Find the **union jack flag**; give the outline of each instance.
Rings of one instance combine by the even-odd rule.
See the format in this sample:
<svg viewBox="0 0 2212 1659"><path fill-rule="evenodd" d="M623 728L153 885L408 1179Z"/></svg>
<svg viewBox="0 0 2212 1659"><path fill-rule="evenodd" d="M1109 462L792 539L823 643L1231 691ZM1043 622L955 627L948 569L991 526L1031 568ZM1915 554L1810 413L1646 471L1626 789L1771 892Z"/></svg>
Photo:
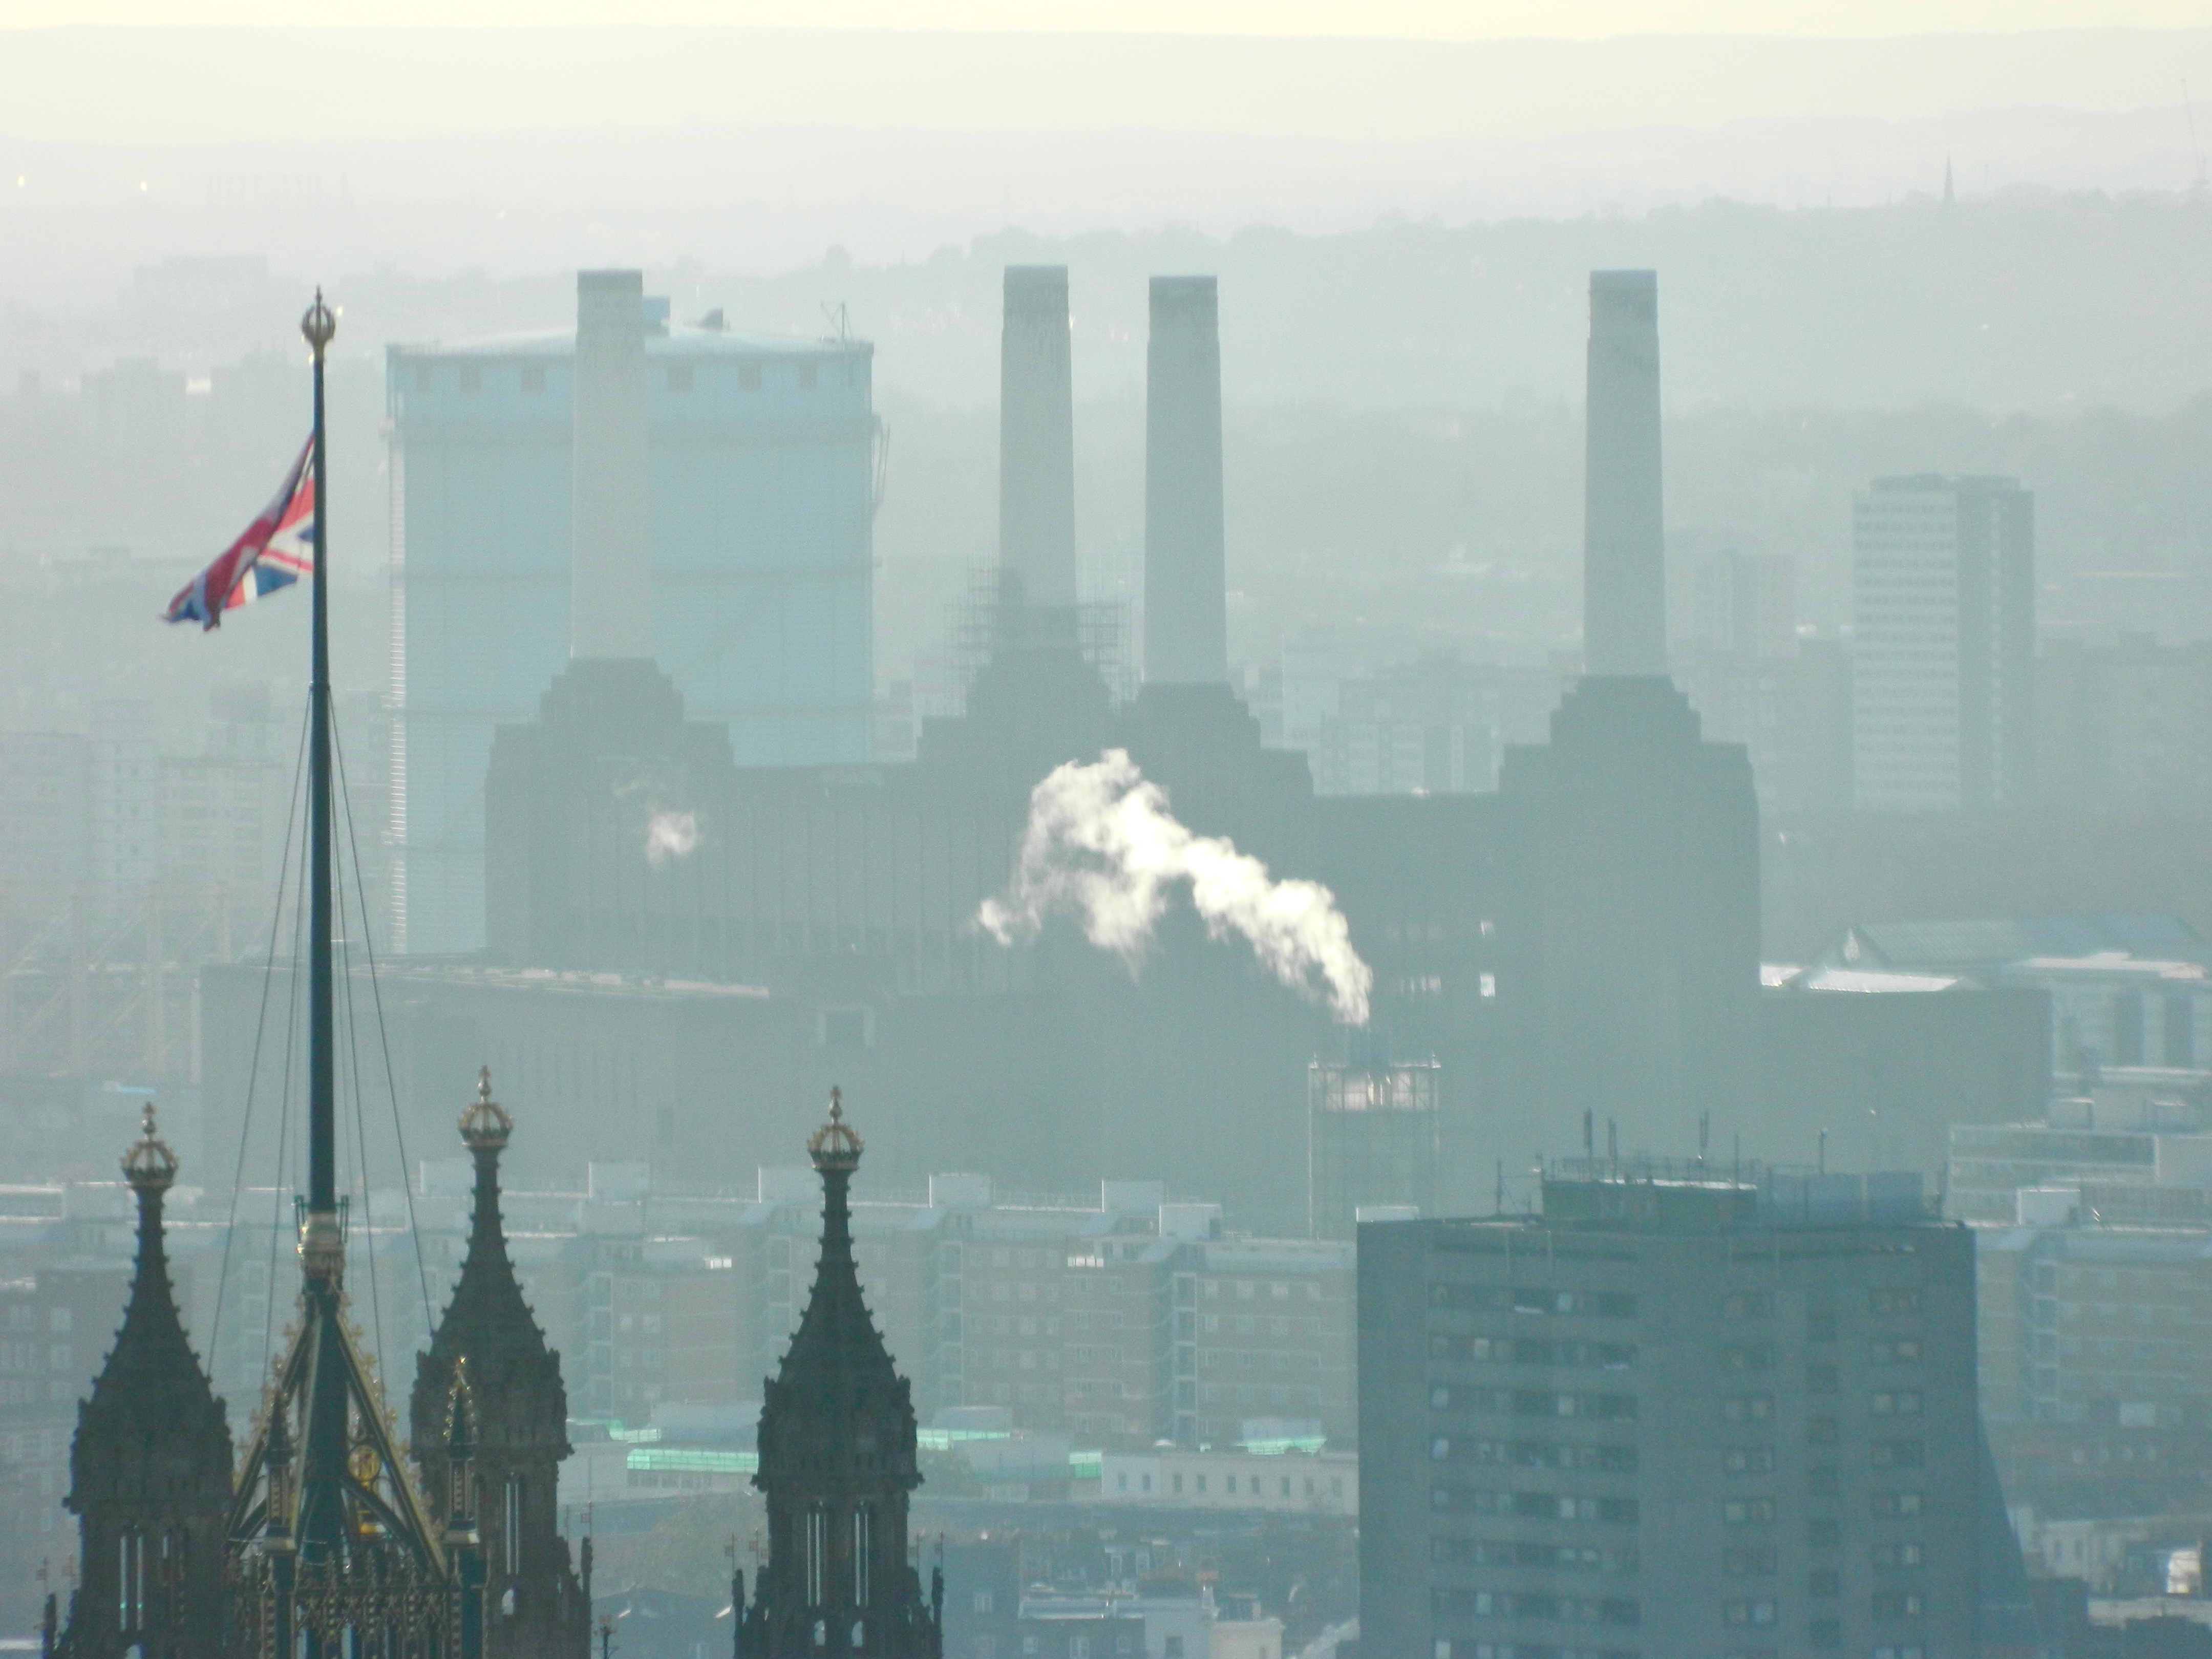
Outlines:
<svg viewBox="0 0 2212 1659"><path fill-rule="evenodd" d="M272 501L230 546L174 597L164 616L168 622L199 621L205 630L218 628L222 614L290 585L313 570L313 543L316 507L314 480L310 464L313 446L312 436L294 463Z"/></svg>

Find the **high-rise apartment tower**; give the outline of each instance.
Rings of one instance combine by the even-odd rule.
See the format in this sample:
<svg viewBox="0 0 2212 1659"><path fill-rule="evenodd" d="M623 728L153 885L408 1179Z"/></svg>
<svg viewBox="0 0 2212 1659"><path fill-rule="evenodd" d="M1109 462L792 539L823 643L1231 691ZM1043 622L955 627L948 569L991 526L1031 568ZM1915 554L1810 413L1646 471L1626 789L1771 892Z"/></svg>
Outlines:
<svg viewBox="0 0 2212 1659"><path fill-rule="evenodd" d="M1853 773L1856 802L1863 811L1909 812L1973 811L2018 805L2032 787L2034 747L2035 607L2033 494L2010 477L1917 476L1880 478L1854 500Z"/></svg>

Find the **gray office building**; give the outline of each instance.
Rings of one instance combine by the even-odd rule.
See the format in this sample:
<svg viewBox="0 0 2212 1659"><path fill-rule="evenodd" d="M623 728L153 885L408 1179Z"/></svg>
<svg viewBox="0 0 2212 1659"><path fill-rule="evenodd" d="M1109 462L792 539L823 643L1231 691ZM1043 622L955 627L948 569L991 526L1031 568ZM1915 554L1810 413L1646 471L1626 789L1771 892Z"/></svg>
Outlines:
<svg viewBox="0 0 2212 1659"><path fill-rule="evenodd" d="M1595 1162L1545 1182L1540 1217L1365 1224L1358 1231L1363 1659L1648 1659L1838 1652L1869 1659L1949 1659L2018 1641L2026 1589L1977 1418L1972 1237L1930 1218L1914 1176L1708 1178L1697 1165L1630 1178Z"/></svg>

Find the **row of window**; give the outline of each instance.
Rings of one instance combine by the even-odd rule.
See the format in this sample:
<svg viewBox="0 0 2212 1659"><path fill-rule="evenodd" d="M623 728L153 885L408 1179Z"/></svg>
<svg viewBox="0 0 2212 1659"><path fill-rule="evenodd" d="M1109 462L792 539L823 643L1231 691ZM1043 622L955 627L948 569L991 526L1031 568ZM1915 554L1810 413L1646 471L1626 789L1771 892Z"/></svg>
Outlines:
<svg viewBox="0 0 2212 1659"><path fill-rule="evenodd" d="M1883 1491L1869 1495L1869 1512L1877 1521L1919 1517L1924 1511L1924 1496L1917 1491ZM1767 1496L1723 1500L1723 1522L1730 1526L1771 1523L1777 1517L1777 1501ZM1814 1547L1835 1547L1840 1546L1840 1523L1832 1517L1818 1517L1808 1522L1808 1544ZM1919 1561L1906 1561L1901 1555L1894 1565L1917 1565ZM1901 1551L1908 1547L1902 1544L1893 1547ZM1832 1474L1833 1470L1812 1472Z"/></svg>
<svg viewBox="0 0 2212 1659"><path fill-rule="evenodd" d="M1440 1536L1431 1539L1431 1563L1441 1566L1504 1568L1618 1576L1632 1575L1639 1571L1639 1557L1634 1547L1603 1547L1520 1540L1497 1540Z"/></svg>
<svg viewBox="0 0 2212 1659"><path fill-rule="evenodd" d="M1434 1643L1434 1659L1644 1659L1641 1655L1632 1650L1599 1650L1540 1644L1455 1641L1439 1638Z"/></svg>
<svg viewBox="0 0 2212 1659"><path fill-rule="evenodd" d="M1733 1626L1770 1627L1778 1623L1778 1606L1771 1597L1740 1597L1723 1600L1722 1607L1723 1623ZM1871 1599L1871 1613L1875 1623L1893 1623L1920 1619L1924 1613L1924 1597L1917 1591L1878 1592ZM1809 1644L1815 1647L1834 1647L1840 1643L1840 1622L1834 1620L1816 1620L1808 1629Z"/></svg>
<svg viewBox="0 0 2212 1659"><path fill-rule="evenodd" d="M1633 1474L1638 1469L1638 1449L1634 1444L1574 1443L1439 1437L1431 1440L1431 1461L1473 1463L1476 1465L1547 1469L1583 1469Z"/></svg>
<svg viewBox="0 0 2212 1659"><path fill-rule="evenodd" d="M1436 1385L1431 1390L1431 1411L1482 1415L1504 1415L1632 1422L1637 1416L1637 1398L1631 1395L1561 1392L1457 1385Z"/></svg>
<svg viewBox="0 0 2212 1659"><path fill-rule="evenodd" d="M1633 1293L1552 1289L1540 1287L1437 1284L1431 1286L1431 1306L1464 1311L1510 1311L1516 1314L1636 1318L1638 1301Z"/></svg>
<svg viewBox="0 0 2212 1659"><path fill-rule="evenodd" d="M694 390L697 381L696 365L680 363L665 366L662 379L667 392L685 394ZM541 365L526 365L518 371L517 385L523 396L543 396L547 386L546 368ZM463 363L455 370L455 384L462 395L476 395L483 390L485 378L483 365ZM763 365L757 361L739 361L736 365L736 380L740 391L760 391L763 382ZM435 388L437 368L431 363L416 363L414 373L415 391L427 394ZM800 390L815 390L819 381L819 365L804 361L796 366L796 383Z"/></svg>
<svg viewBox="0 0 2212 1659"><path fill-rule="evenodd" d="M1516 1338L1500 1338L1437 1332L1431 1336L1431 1358L1450 1362L1480 1362L1548 1366L1565 1369L1628 1370L1634 1365L1637 1350L1632 1344Z"/></svg>
<svg viewBox="0 0 2212 1659"><path fill-rule="evenodd" d="M1504 1516L1523 1519L1632 1525L1638 1520L1639 1506L1635 1498L1469 1487L1441 1484L1432 1488L1432 1507L1439 1512Z"/></svg>
<svg viewBox="0 0 2212 1659"><path fill-rule="evenodd" d="M1723 1572L1730 1577L1770 1577L1778 1571L1778 1551L1771 1544L1734 1545L1723 1552ZM1917 1541L1877 1543L1870 1547L1871 1564L1879 1571L1910 1571L1925 1565L1925 1545ZM1815 1595L1834 1595L1840 1592L1841 1574L1833 1568L1814 1569L1810 1580L1810 1593Z"/></svg>
<svg viewBox="0 0 2212 1659"><path fill-rule="evenodd" d="M1629 1626L1640 1625L1640 1604L1633 1598L1562 1596L1551 1592L1441 1589L1432 1591L1432 1611L1437 1617L1513 1619L1530 1621L1607 1625Z"/></svg>

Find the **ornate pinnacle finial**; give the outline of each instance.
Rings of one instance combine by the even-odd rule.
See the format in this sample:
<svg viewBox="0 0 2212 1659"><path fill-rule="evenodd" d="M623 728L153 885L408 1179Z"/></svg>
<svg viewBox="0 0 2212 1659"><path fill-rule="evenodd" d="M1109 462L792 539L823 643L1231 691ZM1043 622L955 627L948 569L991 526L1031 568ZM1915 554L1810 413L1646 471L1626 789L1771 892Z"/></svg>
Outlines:
<svg viewBox="0 0 2212 1659"><path fill-rule="evenodd" d="M138 1192L166 1192L173 1182L180 1164L173 1152L156 1134L155 1109L149 1100L143 1109L142 1134L120 1161L125 1182Z"/></svg>
<svg viewBox="0 0 2212 1659"><path fill-rule="evenodd" d="M301 319L301 331L317 356L321 357L336 332L337 322L335 315L325 304L320 289L318 285L313 303Z"/></svg>
<svg viewBox="0 0 2212 1659"><path fill-rule="evenodd" d="M838 1170L849 1173L856 1168L865 1147L861 1138L843 1121L841 1090L834 1085L830 1091L830 1105L828 1121L811 1137L806 1146L811 1160L818 1172Z"/></svg>
<svg viewBox="0 0 2212 1659"><path fill-rule="evenodd" d="M500 1151L507 1145L513 1128L513 1117L492 1098L490 1073L488 1066L480 1067L477 1098L462 1112L458 1123L462 1139L471 1151Z"/></svg>

